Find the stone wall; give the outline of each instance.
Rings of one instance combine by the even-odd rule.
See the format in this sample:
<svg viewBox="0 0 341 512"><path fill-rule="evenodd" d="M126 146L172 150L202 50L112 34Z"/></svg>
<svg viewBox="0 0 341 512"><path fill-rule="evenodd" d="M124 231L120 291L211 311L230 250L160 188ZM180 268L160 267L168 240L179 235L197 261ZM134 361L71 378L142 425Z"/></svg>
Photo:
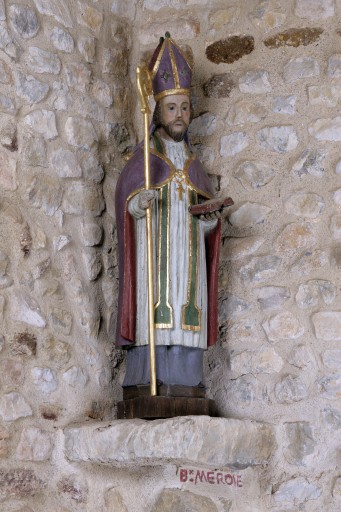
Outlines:
<svg viewBox="0 0 341 512"><path fill-rule="evenodd" d="M341 99L341 0L128 0L124 1L0 0L0 511L20 512L124 511L175 510L236 511L339 510L341 499L340 445L341 419L341 348L341 304L339 271L341 267L341 154L341 118L336 111ZM192 144L213 179L218 195L234 197L235 205L224 222L220 279L220 341L206 356L207 387L222 416L269 423L275 431L278 447L268 465L245 470L242 489L237 490L212 482L205 486L192 487L179 477L179 465L166 461L161 468L114 468L67 461L64 456L64 428L75 421L114 420L124 369L124 355L113 349L117 284L117 263L113 198L116 180L126 156L143 132L134 86L136 65L148 57L167 29L194 60Z"/></svg>

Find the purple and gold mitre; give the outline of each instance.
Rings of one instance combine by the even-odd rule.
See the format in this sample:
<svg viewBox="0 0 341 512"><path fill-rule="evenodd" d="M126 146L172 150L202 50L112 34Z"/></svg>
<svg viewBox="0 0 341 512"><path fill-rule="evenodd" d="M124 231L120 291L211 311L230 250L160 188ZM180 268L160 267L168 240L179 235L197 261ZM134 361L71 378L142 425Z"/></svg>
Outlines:
<svg viewBox="0 0 341 512"><path fill-rule="evenodd" d="M165 38L161 38L158 47L157 47L149 64L149 70L151 74L154 99L157 101L166 96L177 94L184 94L189 95L192 75L191 67L180 49L172 39L167 31Z"/></svg>

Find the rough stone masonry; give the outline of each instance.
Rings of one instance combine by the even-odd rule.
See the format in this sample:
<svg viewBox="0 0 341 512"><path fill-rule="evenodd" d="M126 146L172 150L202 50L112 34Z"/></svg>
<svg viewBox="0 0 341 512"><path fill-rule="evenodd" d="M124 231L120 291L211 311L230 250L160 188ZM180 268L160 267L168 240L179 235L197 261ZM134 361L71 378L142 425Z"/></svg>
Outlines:
<svg viewBox="0 0 341 512"><path fill-rule="evenodd" d="M341 479L339 448L341 440L341 180L341 115L341 56L341 0L102 0L0 0L0 512L66 512L99 510L104 512L195 511L229 512L340 511ZM237 418L239 427L224 430L222 444L229 453L237 453L241 432L250 441L253 430L270 433L257 438L257 448L243 441L244 464L236 459L209 459L213 450L219 451L214 435L206 437L204 423L193 423L194 445L201 455L194 460L192 446L181 423L132 425L131 463L118 464L116 458L127 457L125 432L115 421L116 402L120 400L125 355L113 349L118 277L113 199L116 182L126 157L142 135L142 121L135 90L135 67L149 57L159 37L168 30L195 62L192 96L194 116L190 132L194 148L210 174L218 194L232 196L235 204L223 233L220 278L220 341L206 356L207 387L223 418ZM71 460L70 429L79 429L79 451L86 453L86 429L95 424L94 444L107 432L120 437L111 464L102 465L95 449L91 462ZM182 462L166 442L178 431L185 433L178 439L189 457ZM241 487L217 484L218 475L240 476ZM149 466L137 466L134 457L147 457ZM189 471L201 476L197 486L191 484ZM140 428L149 441L141 447ZM179 477L186 463L187 482ZM253 452L264 454L253 460Z"/></svg>

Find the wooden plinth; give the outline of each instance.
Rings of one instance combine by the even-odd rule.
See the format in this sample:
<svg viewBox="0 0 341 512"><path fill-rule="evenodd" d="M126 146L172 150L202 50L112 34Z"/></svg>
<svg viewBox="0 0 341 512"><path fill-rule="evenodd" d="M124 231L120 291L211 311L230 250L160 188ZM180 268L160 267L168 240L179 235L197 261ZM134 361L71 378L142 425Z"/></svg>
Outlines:
<svg viewBox="0 0 341 512"><path fill-rule="evenodd" d="M201 415L216 416L215 401L205 398L198 398L178 396L141 396L124 400L118 403L118 419L132 419L136 418L147 419L157 419L191 415Z"/></svg>
<svg viewBox="0 0 341 512"><path fill-rule="evenodd" d="M179 397L194 398L206 398L206 390L204 386L197 386L195 387L179 385L171 385L160 383L158 383L157 388L157 396ZM130 386L123 388L123 398L124 400L141 397L146 397L150 396L150 385L139 385L137 386Z"/></svg>

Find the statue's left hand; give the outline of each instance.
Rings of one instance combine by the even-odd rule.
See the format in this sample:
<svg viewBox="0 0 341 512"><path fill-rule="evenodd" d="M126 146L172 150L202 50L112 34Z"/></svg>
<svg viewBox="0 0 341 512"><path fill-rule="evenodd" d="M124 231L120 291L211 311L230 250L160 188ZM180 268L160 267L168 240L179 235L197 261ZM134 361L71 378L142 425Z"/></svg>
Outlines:
<svg viewBox="0 0 341 512"><path fill-rule="evenodd" d="M204 214L206 215L200 215L200 220L206 221L210 221L221 218L221 212L219 211L215 211L215 212Z"/></svg>

